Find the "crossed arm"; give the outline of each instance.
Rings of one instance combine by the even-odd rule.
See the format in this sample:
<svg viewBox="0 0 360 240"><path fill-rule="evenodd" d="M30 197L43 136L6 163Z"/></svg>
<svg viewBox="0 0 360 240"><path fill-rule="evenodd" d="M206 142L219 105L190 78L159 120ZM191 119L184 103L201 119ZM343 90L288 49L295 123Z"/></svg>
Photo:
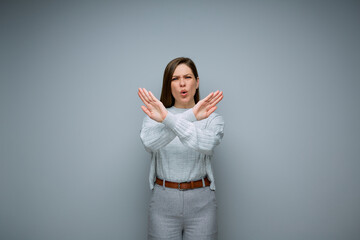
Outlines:
<svg viewBox="0 0 360 240"><path fill-rule="evenodd" d="M147 115L144 120L140 136L145 148L149 152L153 152L166 145L170 142L177 136L183 144L201 153L207 154L211 155L214 147L219 144L223 136L224 120L219 114L209 120L208 127L205 129L198 128L194 123L194 121L202 120L207 118L217 109L216 104L221 101L223 97L222 92L216 91L215 93L211 93L205 98L197 103L193 108L188 110L183 113L176 116L170 112L168 112L161 102L149 91L149 92L144 89L139 89L139 96L146 106L141 106L142 109Z"/></svg>

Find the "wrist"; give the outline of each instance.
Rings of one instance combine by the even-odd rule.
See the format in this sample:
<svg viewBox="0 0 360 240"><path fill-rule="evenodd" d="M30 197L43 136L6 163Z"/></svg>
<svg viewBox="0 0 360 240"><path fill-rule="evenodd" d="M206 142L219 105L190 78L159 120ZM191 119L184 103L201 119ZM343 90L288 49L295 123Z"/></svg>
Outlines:
<svg viewBox="0 0 360 240"><path fill-rule="evenodd" d="M166 110L165 110L162 115L162 119L161 121L162 123L165 119L167 115L168 111Z"/></svg>
<svg viewBox="0 0 360 240"><path fill-rule="evenodd" d="M194 113L193 109L192 108L186 111L181 114L180 113L180 117L190 122L192 122L197 121L197 120Z"/></svg>
<svg viewBox="0 0 360 240"><path fill-rule="evenodd" d="M196 112L195 108L192 108L193 113L197 121L198 120L199 120L197 116L197 110Z"/></svg>

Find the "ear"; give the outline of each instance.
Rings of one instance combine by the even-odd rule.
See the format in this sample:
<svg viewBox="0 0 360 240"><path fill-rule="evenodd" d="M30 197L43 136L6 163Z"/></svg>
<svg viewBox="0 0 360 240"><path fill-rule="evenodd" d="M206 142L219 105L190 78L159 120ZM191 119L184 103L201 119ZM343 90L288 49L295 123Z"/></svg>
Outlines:
<svg viewBox="0 0 360 240"><path fill-rule="evenodd" d="M196 82L197 82L196 85L196 89L200 88L199 87L199 77L197 77Z"/></svg>

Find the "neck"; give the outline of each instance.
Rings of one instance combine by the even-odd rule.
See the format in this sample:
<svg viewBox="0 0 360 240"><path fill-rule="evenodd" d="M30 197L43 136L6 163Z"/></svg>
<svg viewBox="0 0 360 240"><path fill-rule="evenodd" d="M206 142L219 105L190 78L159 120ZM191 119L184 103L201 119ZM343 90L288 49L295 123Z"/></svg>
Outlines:
<svg viewBox="0 0 360 240"><path fill-rule="evenodd" d="M175 102L174 107L179 108L191 108L195 106L195 102L193 100L192 102L186 103L181 103Z"/></svg>

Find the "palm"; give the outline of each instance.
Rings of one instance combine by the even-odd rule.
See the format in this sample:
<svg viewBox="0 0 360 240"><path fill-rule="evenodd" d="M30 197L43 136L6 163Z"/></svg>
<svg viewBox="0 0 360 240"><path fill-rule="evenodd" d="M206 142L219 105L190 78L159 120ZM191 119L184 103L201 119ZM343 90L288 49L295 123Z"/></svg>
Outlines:
<svg viewBox="0 0 360 240"><path fill-rule="evenodd" d="M150 91L148 92L144 87L143 89L139 88L138 94L139 96L146 106L141 106L142 110L152 119L158 122L162 122L165 118L167 114L167 111L162 102L157 99Z"/></svg>
<svg viewBox="0 0 360 240"><path fill-rule="evenodd" d="M197 120L200 120L205 119L210 116L210 114L214 112L217 108L216 104L220 102L223 98L223 93L218 91L214 92L216 93L211 93L206 97L200 101L194 106L193 111L195 116Z"/></svg>
<svg viewBox="0 0 360 240"><path fill-rule="evenodd" d="M161 107L159 103L155 102L148 104L147 107L149 117L155 120L160 120L162 116L161 113ZM142 108L144 108L145 107L143 105ZM162 104L161 101L160 103ZM142 109L144 110L146 109Z"/></svg>

